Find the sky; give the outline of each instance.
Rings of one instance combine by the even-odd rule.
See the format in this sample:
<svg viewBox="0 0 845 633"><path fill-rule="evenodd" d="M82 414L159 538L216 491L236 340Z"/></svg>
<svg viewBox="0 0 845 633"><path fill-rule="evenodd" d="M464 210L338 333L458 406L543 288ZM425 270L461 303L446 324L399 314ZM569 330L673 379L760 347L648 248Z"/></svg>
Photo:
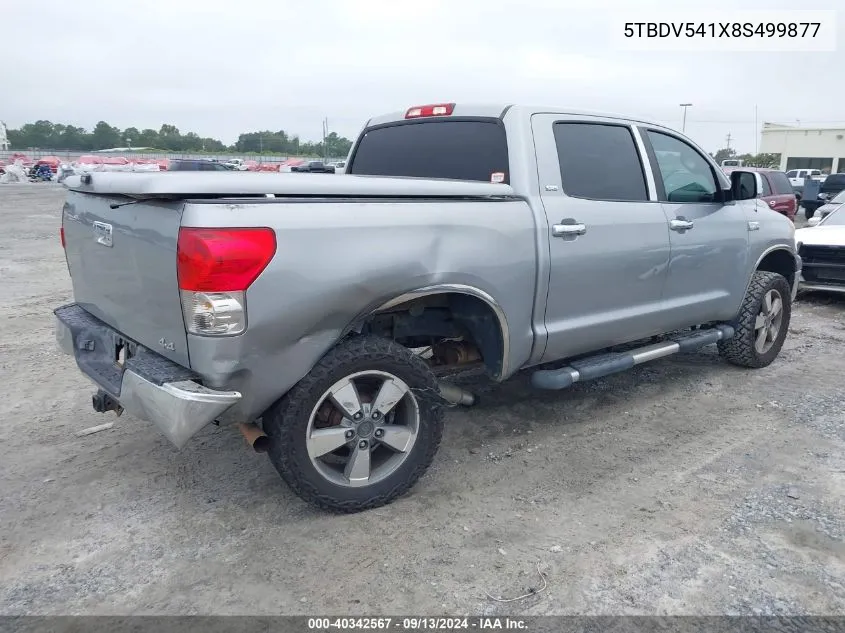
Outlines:
<svg viewBox="0 0 845 633"><path fill-rule="evenodd" d="M845 125L845 9L837 16L835 52L630 51L621 46L617 36L633 13L670 19L681 10L695 9L714 21L726 18L740 3L718 0L603 0L572 2L565 0L274 0L77 0L73 2L5 2L0 19L3 55L0 61L0 117L10 129L40 119L92 128L100 119L118 127L159 128L163 122L232 144L240 132L283 129L308 140L319 140L324 116L331 130L352 139L369 117L419 104L449 102L540 104L616 113L651 119L680 130L683 103L690 103L685 132L710 152L725 146L727 134L738 152L754 152L762 121L809 125ZM796 2L779 0L742 0L742 9L796 9ZM841 0L814 0L811 9L835 9Z"/></svg>

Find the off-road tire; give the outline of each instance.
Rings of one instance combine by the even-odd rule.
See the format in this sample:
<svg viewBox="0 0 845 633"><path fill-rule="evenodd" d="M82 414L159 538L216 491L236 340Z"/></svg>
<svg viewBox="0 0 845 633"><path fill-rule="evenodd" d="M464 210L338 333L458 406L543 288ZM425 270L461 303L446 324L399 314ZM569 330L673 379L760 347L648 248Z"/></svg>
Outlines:
<svg viewBox="0 0 845 633"><path fill-rule="evenodd" d="M773 272L757 271L753 275L739 312L732 324L735 330L734 337L717 343L719 354L732 364L749 368L763 368L772 363L778 355L782 347L789 328L791 313L791 291L788 281L781 275ZM764 296L773 288L780 293L783 303L783 317L780 329L772 347L765 354L760 354L755 348L755 320L760 311Z"/></svg>
<svg viewBox="0 0 845 633"><path fill-rule="evenodd" d="M368 335L352 337L343 341L325 355L304 378L266 412L263 418L263 429L270 439L269 458L281 477L300 498L320 508L341 513L351 513L386 505L407 492L426 471L432 462L441 441L443 432L443 408L435 377L425 362L406 348L388 339ZM358 488L345 487L330 482L316 470L307 453L306 432L311 412L324 392L345 376L365 370L381 370L397 376L411 388L419 407L419 428L417 437L406 460L393 474L374 484Z"/></svg>

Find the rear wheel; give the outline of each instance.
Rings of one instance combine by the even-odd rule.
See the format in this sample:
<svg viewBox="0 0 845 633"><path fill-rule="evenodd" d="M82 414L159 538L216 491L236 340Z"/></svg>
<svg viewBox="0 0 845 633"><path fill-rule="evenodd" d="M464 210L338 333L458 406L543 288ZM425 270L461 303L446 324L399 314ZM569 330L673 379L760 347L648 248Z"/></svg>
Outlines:
<svg viewBox="0 0 845 633"><path fill-rule="evenodd" d="M735 335L730 339L718 342L718 348L721 355L732 364L752 368L762 368L774 361L781 349L788 331L791 313L791 296L789 284L783 276L773 272L757 271L753 276L738 316L734 323Z"/></svg>
<svg viewBox="0 0 845 633"><path fill-rule="evenodd" d="M441 440L443 428L441 403L435 378L426 363L406 348L390 340L372 336L360 336L345 340L323 357L306 377L264 415L264 430L271 439L270 459L282 477L298 496L319 507L341 512L354 512L387 504L410 489L431 463Z"/></svg>

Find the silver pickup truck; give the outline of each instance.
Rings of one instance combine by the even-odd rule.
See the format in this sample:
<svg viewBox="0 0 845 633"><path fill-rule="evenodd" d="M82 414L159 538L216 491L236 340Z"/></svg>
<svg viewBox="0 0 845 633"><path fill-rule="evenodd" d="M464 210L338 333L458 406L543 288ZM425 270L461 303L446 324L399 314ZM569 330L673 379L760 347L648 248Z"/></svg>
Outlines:
<svg viewBox="0 0 845 633"><path fill-rule="evenodd" d="M61 233L76 302L56 309L58 344L99 387L92 400L96 411L122 413L153 422L178 448L209 423L237 423L255 450L267 450L275 468L300 497L323 508L351 512L386 504L408 490L430 465L443 435L443 405L472 405L475 395L443 378L476 366L497 382L529 367L536 388L555 389L625 370L641 363L715 343L728 363L763 368L777 357L786 336L801 263L795 252L793 223L756 200L758 184L750 171L728 178L705 152L676 131L640 120L554 108L434 104L369 120L352 149L343 176L251 173L94 173L68 178Z"/></svg>

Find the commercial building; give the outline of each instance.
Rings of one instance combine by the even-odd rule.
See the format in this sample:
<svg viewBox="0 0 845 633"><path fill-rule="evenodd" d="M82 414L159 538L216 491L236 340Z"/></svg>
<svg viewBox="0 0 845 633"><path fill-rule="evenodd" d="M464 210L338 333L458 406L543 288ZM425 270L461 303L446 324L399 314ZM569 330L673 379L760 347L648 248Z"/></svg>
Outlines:
<svg viewBox="0 0 845 633"><path fill-rule="evenodd" d="M791 126L769 123L764 123L761 132L759 151L763 153L775 153L781 155L780 169L784 171L803 168L818 169L826 173L834 173L845 172L845 126L837 127L807 127Z"/></svg>

